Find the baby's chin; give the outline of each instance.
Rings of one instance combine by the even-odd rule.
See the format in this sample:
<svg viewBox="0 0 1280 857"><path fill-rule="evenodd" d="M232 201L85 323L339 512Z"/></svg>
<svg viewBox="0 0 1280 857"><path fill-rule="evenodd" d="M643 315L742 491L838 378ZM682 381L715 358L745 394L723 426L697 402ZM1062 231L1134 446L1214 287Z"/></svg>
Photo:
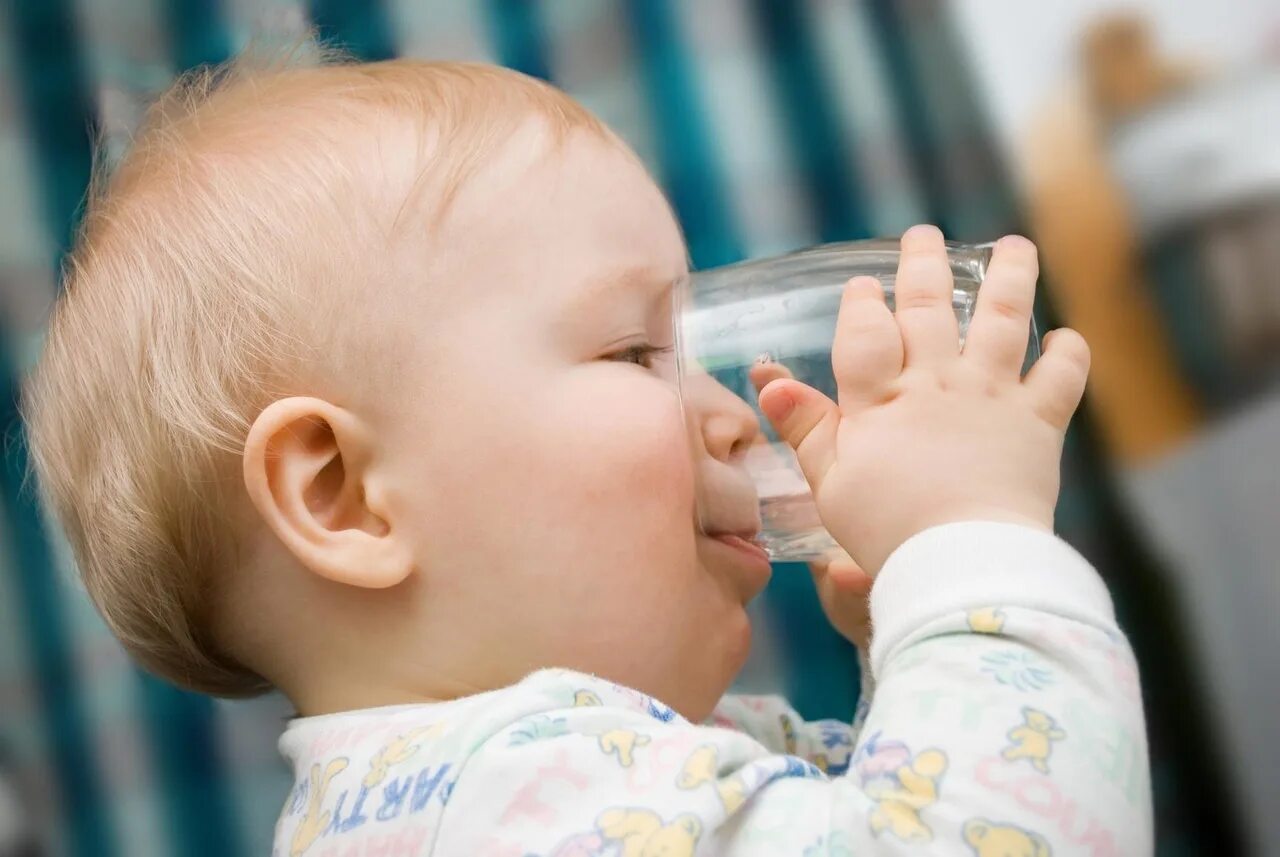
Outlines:
<svg viewBox="0 0 1280 857"><path fill-rule="evenodd" d="M773 569L767 557L751 557L741 548L728 545L712 537L697 533L697 563L704 578L713 582L726 602L737 609L731 612L736 616L742 615L748 605L762 594L772 577Z"/></svg>
<svg viewBox="0 0 1280 857"><path fill-rule="evenodd" d="M729 690L745 665L750 652L752 636L752 627L746 611L742 610L722 633L722 638L708 643L708 660L707 675L702 678L695 687L688 687L684 695L688 701L682 706L673 704L690 722L700 722L706 720L720 700Z"/></svg>

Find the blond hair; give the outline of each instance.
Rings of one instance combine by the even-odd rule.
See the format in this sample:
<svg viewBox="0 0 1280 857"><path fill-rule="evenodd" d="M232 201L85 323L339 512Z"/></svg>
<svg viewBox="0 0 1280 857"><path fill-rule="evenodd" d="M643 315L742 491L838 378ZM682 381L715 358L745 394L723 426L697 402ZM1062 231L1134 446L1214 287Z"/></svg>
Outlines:
<svg viewBox="0 0 1280 857"><path fill-rule="evenodd" d="M142 665L182 686L220 695L243 696L269 689L268 681L232 657L212 632L211 611L221 578L242 558L230 504L240 491L237 463L255 415L328 351L316 348L342 299L340 286L361 274L355 256L370 257L369 241L388 240L387 216L397 222L413 205L441 217L456 193L530 117L541 118L559 141L577 127L612 136L585 108L541 81L495 66L398 60L373 64L245 60L187 76L156 104L118 168L96 181L50 325L45 350L26 387L24 400L38 485L68 535L87 591L113 631ZM372 218L366 163L379 154L378 134L406 130L416 139L417 158L400 201Z"/></svg>

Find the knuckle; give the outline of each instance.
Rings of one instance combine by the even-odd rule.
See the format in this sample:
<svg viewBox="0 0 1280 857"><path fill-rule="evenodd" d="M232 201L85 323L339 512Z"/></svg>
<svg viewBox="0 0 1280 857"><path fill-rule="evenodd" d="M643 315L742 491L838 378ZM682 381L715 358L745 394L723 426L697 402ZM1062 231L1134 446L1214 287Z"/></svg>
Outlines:
<svg viewBox="0 0 1280 857"><path fill-rule="evenodd" d="M899 295L896 301L895 311L900 312L909 312L936 308L947 302L945 295L914 291Z"/></svg>
<svg viewBox="0 0 1280 857"><path fill-rule="evenodd" d="M1011 297L993 297L986 303L985 308L987 313L1003 320L1021 322L1029 316L1029 310L1023 302L1015 300Z"/></svg>

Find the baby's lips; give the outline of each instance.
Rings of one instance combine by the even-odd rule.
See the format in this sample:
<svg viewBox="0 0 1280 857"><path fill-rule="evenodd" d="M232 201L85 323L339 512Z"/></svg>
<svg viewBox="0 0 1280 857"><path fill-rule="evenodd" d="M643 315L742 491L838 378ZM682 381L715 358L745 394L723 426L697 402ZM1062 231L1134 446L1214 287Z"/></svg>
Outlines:
<svg viewBox="0 0 1280 857"><path fill-rule="evenodd" d="M711 537L726 535L732 535L737 536L747 541L759 544L761 527L758 523L754 524L736 526L721 519L711 518L703 518L702 529L704 534Z"/></svg>
<svg viewBox="0 0 1280 857"><path fill-rule="evenodd" d="M760 537L760 529L755 529L733 530L714 527L709 527L706 532L707 536L714 538L725 536L733 536L761 547L764 547Z"/></svg>

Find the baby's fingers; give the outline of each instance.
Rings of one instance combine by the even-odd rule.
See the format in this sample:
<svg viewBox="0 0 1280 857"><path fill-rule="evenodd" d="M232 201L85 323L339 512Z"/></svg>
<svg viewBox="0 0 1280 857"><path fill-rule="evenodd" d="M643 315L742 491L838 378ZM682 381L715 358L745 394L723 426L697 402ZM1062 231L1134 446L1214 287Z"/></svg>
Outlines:
<svg viewBox="0 0 1280 857"><path fill-rule="evenodd" d="M761 392L759 399L760 407L773 426L779 437L794 449L805 477L816 494L834 460L836 436L840 420L839 407L822 393L802 383L786 378L779 378L768 383Z"/></svg>
<svg viewBox="0 0 1280 857"><path fill-rule="evenodd" d="M794 377L790 370L783 364L775 362L754 364L748 371L748 376L758 396L771 381L779 379L789 379Z"/></svg>
<svg viewBox="0 0 1280 857"><path fill-rule="evenodd" d="M867 596L874 580L842 547L831 551L828 555L809 562L810 569L816 579L829 581L836 591Z"/></svg>
<svg viewBox="0 0 1280 857"><path fill-rule="evenodd" d="M886 306L883 287L874 277L860 276L852 279L846 284L837 320L836 332L832 350L832 365L841 405L848 409L881 403L886 397L893 383L902 372L904 355L902 335L893 314Z"/></svg>
<svg viewBox="0 0 1280 857"><path fill-rule="evenodd" d="M1060 430L1065 430L1084 393L1091 360L1090 350L1082 335L1068 328L1061 328L1049 332L1044 339L1044 353L1032 367L1023 381L1023 386L1031 395L1035 411L1043 419Z"/></svg>
<svg viewBox="0 0 1280 857"><path fill-rule="evenodd" d="M895 282L895 317L899 326L904 350L904 362L907 367L935 367L954 358L959 352L959 331L953 308L953 277L942 232L935 227L921 224L906 231L900 239L901 254Z"/></svg>
<svg viewBox="0 0 1280 857"><path fill-rule="evenodd" d="M966 360L978 362L995 372L1015 379L1021 368L1026 350L1038 271L1037 249L1032 242L1019 236L1007 236L996 243L986 275L978 292L976 304L963 351Z"/></svg>

